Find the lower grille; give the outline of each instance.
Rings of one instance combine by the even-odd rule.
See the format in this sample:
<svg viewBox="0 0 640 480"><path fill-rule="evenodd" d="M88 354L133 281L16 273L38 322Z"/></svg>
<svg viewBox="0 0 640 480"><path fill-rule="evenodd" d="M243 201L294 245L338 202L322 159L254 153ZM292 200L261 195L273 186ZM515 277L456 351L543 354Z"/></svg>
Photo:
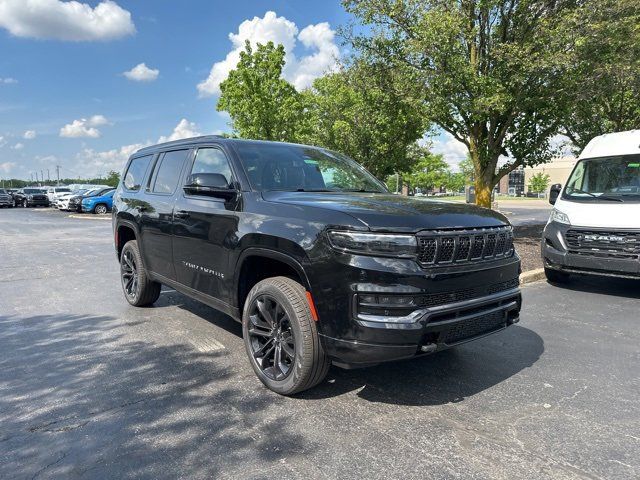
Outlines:
<svg viewBox="0 0 640 480"><path fill-rule="evenodd" d="M504 312L501 311L470 319L467 321L459 323L449 330L442 341L447 344L452 344L478 336L505 327L506 323Z"/></svg>
<svg viewBox="0 0 640 480"><path fill-rule="evenodd" d="M418 301L420 306L431 307L473 299L515 288L519 286L519 281L517 278L512 280L491 285L488 287L476 287L468 289L451 292L427 294L419 297Z"/></svg>

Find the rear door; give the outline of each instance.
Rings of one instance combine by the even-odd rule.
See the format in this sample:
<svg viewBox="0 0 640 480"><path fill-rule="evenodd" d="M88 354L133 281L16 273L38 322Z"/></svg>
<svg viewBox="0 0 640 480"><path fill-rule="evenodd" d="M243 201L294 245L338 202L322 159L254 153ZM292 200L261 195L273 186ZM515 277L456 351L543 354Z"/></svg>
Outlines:
<svg viewBox="0 0 640 480"><path fill-rule="evenodd" d="M183 168L190 154L190 148L160 152L156 158L154 168L145 188L142 197L144 204L141 209L139 222L142 245L141 249L146 267L153 272L171 280L176 280L172 249L172 221L175 199Z"/></svg>
<svg viewBox="0 0 640 480"><path fill-rule="evenodd" d="M237 244L238 214L235 203L208 196L186 194L182 188L188 177L194 173L216 173L224 175L229 183L236 181L229 160L222 149L214 145L201 147L196 150L187 170L183 176L183 184L177 197L174 214L173 235L173 255L178 282L202 293L229 303L230 293L225 280L231 277L229 262L230 255L229 250Z"/></svg>

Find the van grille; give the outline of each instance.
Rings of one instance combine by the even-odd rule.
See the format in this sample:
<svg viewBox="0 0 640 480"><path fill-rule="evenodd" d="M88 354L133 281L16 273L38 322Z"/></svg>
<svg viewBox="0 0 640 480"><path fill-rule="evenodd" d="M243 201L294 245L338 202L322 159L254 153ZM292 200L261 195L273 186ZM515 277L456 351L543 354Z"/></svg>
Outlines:
<svg viewBox="0 0 640 480"><path fill-rule="evenodd" d="M472 262L479 262L512 256L514 252L513 245L513 235L511 226L504 227L471 229L463 230L449 230L422 232L418 234L419 253L418 260L423 266L441 266L455 264L464 264Z"/></svg>
<svg viewBox="0 0 640 480"><path fill-rule="evenodd" d="M570 253L581 255L634 259L640 258L640 231L619 231L570 229L566 232L565 236Z"/></svg>

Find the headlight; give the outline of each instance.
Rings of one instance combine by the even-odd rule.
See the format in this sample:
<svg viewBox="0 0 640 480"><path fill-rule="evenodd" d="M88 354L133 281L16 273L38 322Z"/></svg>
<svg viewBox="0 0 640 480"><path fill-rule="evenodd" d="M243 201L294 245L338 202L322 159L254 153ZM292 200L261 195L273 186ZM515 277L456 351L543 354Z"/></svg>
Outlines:
<svg viewBox="0 0 640 480"><path fill-rule="evenodd" d="M333 248L340 251L375 256L380 256L400 258L412 258L416 256L417 252L417 244L416 237L412 235L380 234L348 232L346 231L332 231L328 233L330 243Z"/></svg>
<svg viewBox="0 0 640 480"><path fill-rule="evenodd" d="M549 220L549 222L555 222L564 224L571 225L570 219L569 219L568 215L554 208L551 213Z"/></svg>

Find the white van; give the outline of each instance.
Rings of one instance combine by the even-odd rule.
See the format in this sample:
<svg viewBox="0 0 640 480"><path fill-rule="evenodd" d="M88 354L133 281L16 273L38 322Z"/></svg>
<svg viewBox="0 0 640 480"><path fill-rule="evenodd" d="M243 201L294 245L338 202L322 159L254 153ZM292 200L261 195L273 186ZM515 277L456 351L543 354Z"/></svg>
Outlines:
<svg viewBox="0 0 640 480"><path fill-rule="evenodd" d="M544 231L542 241L542 255L547 278L553 282L566 281L570 274L589 274L640 279L640 129L603 135L592 139L582 152L564 188L560 184L552 186L549 201L554 207Z"/></svg>

